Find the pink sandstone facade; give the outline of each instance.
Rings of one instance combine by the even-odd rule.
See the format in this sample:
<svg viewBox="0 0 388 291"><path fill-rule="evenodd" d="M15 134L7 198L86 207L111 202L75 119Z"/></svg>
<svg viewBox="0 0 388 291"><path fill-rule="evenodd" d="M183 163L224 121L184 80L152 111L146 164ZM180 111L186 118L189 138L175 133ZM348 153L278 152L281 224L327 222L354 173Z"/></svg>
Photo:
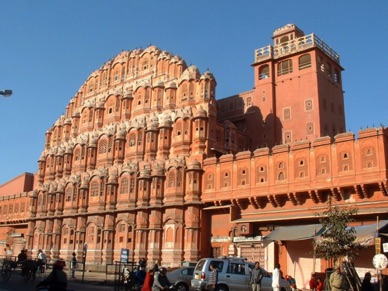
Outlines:
<svg viewBox="0 0 388 291"><path fill-rule="evenodd" d="M84 243L88 243L87 268L106 265L119 260L121 248L130 249L130 260L137 261L144 256L150 263L158 259L166 266L180 265L182 261L196 261L201 257L227 255L237 255L260 261L269 270L279 261L284 272L295 276L302 286L309 278L311 271L322 272L329 263L319 260L312 266L311 241L292 241L264 242L263 237L277 227L317 223L316 213L324 211L330 198L339 206L355 206L359 208L358 222L371 223L378 217L385 219L388 205L387 169L388 131L384 128L373 128L359 131L357 140L353 133L345 132L344 102L339 55L314 34L306 35L295 25L290 24L276 30L273 35L273 44L256 50L253 57L254 89L216 101L216 79L209 71L201 74L196 66L187 66L182 58L152 46L142 50L124 51L92 73L66 107L66 111L46 133L45 147L39 159L34 184L30 181L29 188L16 188L23 182L16 180L0 186L0 242L17 252L24 246L34 254L41 247L51 260L60 256L68 260L74 250L80 258ZM371 263L359 259L361 268L369 268Z"/></svg>

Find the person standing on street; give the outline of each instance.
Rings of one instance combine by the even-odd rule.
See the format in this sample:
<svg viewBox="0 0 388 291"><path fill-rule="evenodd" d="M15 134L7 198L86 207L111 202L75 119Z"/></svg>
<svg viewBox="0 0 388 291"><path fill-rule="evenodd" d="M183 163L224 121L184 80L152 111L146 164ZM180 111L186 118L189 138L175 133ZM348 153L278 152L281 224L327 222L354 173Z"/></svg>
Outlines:
<svg viewBox="0 0 388 291"><path fill-rule="evenodd" d="M311 278L309 282L309 286L311 291L316 291L317 284L316 279L315 273L312 273Z"/></svg>
<svg viewBox="0 0 388 291"><path fill-rule="evenodd" d="M280 276L281 278L280 269L280 264L276 264L272 276L272 285L273 291L280 291Z"/></svg>
<svg viewBox="0 0 388 291"><path fill-rule="evenodd" d="M38 274L40 273L44 273L45 271L46 260L46 256L42 250L40 248L38 251L38 255L37 259L38 263Z"/></svg>
<svg viewBox="0 0 388 291"><path fill-rule="evenodd" d="M63 269L65 266L65 261L61 259L59 259L54 263L52 272L47 276L47 278L40 282L36 287L44 286L48 287L48 291L66 291L67 289L67 276Z"/></svg>
<svg viewBox="0 0 388 291"><path fill-rule="evenodd" d="M261 289L261 281L263 277L263 272L261 268L260 269L260 264L259 262L255 262L255 266L252 271L251 274L250 282L252 287L252 291L260 291Z"/></svg>
<svg viewBox="0 0 388 291"><path fill-rule="evenodd" d="M362 283L361 290L362 291L373 291L375 290L371 282L371 274L370 272L366 272Z"/></svg>
<svg viewBox="0 0 388 291"><path fill-rule="evenodd" d="M334 271L330 276L330 282L331 290L334 291L342 291L343 275L342 277L341 271L339 266L335 267Z"/></svg>
<svg viewBox="0 0 388 291"><path fill-rule="evenodd" d="M166 275L167 273L167 269L163 267L162 267L156 275L155 275L153 284L152 289L153 291L168 290L168 289L171 285Z"/></svg>
<svg viewBox="0 0 388 291"><path fill-rule="evenodd" d="M211 291L215 291L218 281L218 272L216 267L214 263L211 263L210 266L210 272L209 278L207 286L206 284L207 290Z"/></svg>
<svg viewBox="0 0 388 291"><path fill-rule="evenodd" d="M71 260L70 264L71 278L75 278L75 271L77 267L77 264L76 253L74 252L73 251Z"/></svg>

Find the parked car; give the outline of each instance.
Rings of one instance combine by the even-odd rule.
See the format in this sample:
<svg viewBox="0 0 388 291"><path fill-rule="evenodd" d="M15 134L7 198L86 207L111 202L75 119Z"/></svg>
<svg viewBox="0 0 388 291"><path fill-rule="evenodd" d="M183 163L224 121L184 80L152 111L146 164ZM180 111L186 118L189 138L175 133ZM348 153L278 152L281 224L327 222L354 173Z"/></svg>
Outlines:
<svg viewBox="0 0 388 291"><path fill-rule="evenodd" d="M186 291L190 290L191 283L191 279L193 279L194 270L194 266L185 266L187 267L173 268L169 269L167 275L167 277L171 283L175 285L175 290L180 291Z"/></svg>
<svg viewBox="0 0 388 291"><path fill-rule="evenodd" d="M221 258L202 258L197 264L194 271L194 277L191 281L191 286L196 290L205 290L210 273L210 264L214 263L218 271L218 278L217 291L251 291L252 289L250 282L250 276L251 272L254 267L254 263L246 261L244 258L230 257L223 257ZM272 279L270 274L263 269L264 276L261 282L261 291L272 291ZM280 280L281 291L290 291L292 290L289 284L284 278Z"/></svg>

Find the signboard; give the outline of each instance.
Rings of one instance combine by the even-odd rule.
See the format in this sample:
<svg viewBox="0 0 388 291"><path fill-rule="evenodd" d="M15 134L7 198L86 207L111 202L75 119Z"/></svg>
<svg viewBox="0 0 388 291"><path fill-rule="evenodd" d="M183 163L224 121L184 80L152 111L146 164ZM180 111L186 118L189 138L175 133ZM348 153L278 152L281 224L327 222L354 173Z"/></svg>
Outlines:
<svg viewBox="0 0 388 291"><path fill-rule="evenodd" d="M388 260L386 256L383 254L376 254L373 258L372 262L374 267L379 270L385 269L386 268L388 264Z"/></svg>
<svg viewBox="0 0 388 291"><path fill-rule="evenodd" d="M123 263L128 263L129 253L129 249L123 249L122 247L120 255L120 262Z"/></svg>
<svg viewBox="0 0 388 291"><path fill-rule="evenodd" d="M388 252L388 243L383 243L383 251L384 253Z"/></svg>
<svg viewBox="0 0 388 291"><path fill-rule="evenodd" d="M376 237L375 240L375 252L376 254L380 254L381 252L381 239L380 237Z"/></svg>

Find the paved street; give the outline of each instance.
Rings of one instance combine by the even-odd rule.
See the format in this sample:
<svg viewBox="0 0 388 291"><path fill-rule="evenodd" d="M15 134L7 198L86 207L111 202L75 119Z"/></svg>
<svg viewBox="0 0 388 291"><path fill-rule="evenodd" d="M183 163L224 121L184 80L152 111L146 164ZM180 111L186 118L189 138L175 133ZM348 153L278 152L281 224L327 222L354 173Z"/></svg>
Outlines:
<svg viewBox="0 0 388 291"><path fill-rule="evenodd" d="M76 279L69 279L68 285L68 289L76 291L92 291L115 290L113 285L114 279L113 275L109 275L107 279L105 274L106 273L85 272L84 278L84 282L82 282L82 273L78 272L76 275ZM20 270L14 270L11 277L8 282L3 282L1 277L0 280L0 291L34 291L36 285L48 275L48 273L42 275L42 277L37 277L34 282L25 282L20 275ZM107 280L107 284L105 281Z"/></svg>

